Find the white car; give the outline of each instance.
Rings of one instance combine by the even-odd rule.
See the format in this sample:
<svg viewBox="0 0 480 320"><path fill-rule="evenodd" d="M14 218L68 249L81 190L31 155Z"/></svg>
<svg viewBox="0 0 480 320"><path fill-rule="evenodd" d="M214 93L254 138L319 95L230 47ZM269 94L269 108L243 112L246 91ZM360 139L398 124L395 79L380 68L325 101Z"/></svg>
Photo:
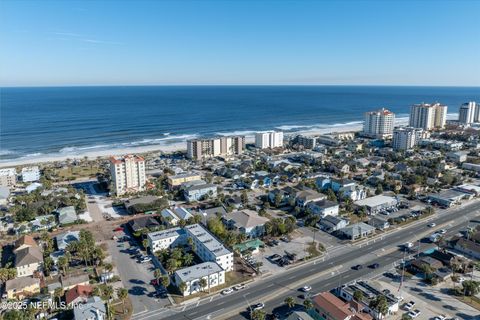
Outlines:
<svg viewBox="0 0 480 320"><path fill-rule="evenodd" d="M307 285L303 287L302 286L301 291L306 292L308 292L312 290L312 287Z"/></svg>
<svg viewBox="0 0 480 320"><path fill-rule="evenodd" d="M410 242L408 242L404 244L404 247L408 249L413 248L414 244Z"/></svg>
<svg viewBox="0 0 480 320"><path fill-rule="evenodd" d="M409 316L413 318L417 318L421 313L421 311L417 309L416 310L410 311L408 314Z"/></svg>
<svg viewBox="0 0 480 320"><path fill-rule="evenodd" d="M436 226L436 223L431 223L427 225L428 227L432 228Z"/></svg>
<svg viewBox="0 0 480 320"><path fill-rule="evenodd" d="M232 288L228 288L226 289L221 292L223 295L227 295L233 292L233 289Z"/></svg>
<svg viewBox="0 0 480 320"><path fill-rule="evenodd" d="M413 301L409 301L411 302L406 303L404 307L406 310L410 310L415 306L415 302Z"/></svg>
<svg viewBox="0 0 480 320"><path fill-rule="evenodd" d="M446 320L447 319L445 315L439 315L435 317L434 320Z"/></svg>
<svg viewBox="0 0 480 320"><path fill-rule="evenodd" d="M444 229L442 229L437 232L442 235L445 234L446 234L447 231Z"/></svg>
<svg viewBox="0 0 480 320"><path fill-rule="evenodd" d="M255 310L259 310L264 309L265 305L264 303L258 303L253 305L252 305L250 309L253 311Z"/></svg>

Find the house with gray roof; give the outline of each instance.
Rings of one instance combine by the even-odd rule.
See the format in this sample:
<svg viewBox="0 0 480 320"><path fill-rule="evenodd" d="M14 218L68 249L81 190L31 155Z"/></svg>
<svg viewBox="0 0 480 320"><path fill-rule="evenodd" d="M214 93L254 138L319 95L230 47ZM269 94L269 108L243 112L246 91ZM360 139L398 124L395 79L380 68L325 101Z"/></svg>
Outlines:
<svg viewBox="0 0 480 320"><path fill-rule="evenodd" d="M15 267L17 271L17 277L21 277L32 276L35 272L39 270L43 262L43 254L37 246L33 246L31 247L27 247L16 251L15 256Z"/></svg>
<svg viewBox="0 0 480 320"><path fill-rule="evenodd" d="M78 217L75 208L72 206L66 206L68 207L64 207L57 209L59 224L63 225L68 224L75 223L78 219Z"/></svg>
<svg viewBox="0 0 480 320"><path fill-rule="evenodd" d="M80 237L80 232L78 231L68 231L57 235L55 238L58 250L64 251L70 242L79 241Z"/></svg>
<svg viewBox="0 0 480 320"><path fill-rule="evenodd" d="M256 212L252 210L246 209L245 210L237 211L225 214L222 219L229 230L236 230L241 233L245 234L247 237L254 238L262 236L265 232L264 224L269 221L269 219L261 216Z"/></svg>
<svg viewBox="0 0 480 320"><path fill-rule="evenodd" d="M106 307L104 303L99 296L94 296L89 298L88 298L85 304L81 304L74 307L73 311L75 320L103 320L107 319Z"/></svg>
<svg viewBox="0 0 480 320"><path fill-rule="evenodd" d="M367 236L373 234L376 228L365 223L361 222L360 223L356 223L346 227L339 230L338 230L342 235L351 240L354 240L362 238Z"/></svg>

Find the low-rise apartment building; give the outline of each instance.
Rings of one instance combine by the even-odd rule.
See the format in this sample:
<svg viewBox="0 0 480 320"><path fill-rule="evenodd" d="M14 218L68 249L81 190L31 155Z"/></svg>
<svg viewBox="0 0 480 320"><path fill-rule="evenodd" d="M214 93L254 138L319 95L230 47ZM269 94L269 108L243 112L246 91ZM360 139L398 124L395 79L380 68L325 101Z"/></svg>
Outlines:
<svg viewBox="0 0 480 320"><path fill-rule="evenodd" d="M184 230L179 227L158 231L156 232L148 233L147 238L149 247L151 252L155 252L177 246L181 245L186 244L186 234Z"/></svg>
<svg viewBox="0 0 480 320"><path fill-rule="evenodd" d="M14 187L16 184L17 180L17 176L16 169L14 168L2 168L4 169L0 169L0 186L7 187Z"/></svg>
<svg viewBox="0 0 480 320"><path fill-rule="evenodd" d="M186 284L184 292L182 292L183 296L187 296L198 292L208 290L211 288L221 285L225 283L225 270L218 265L217 263L213 262L205 262L192 266L188 267L178 270L174 273L174 281L177 287L182 283ZM206 279L206 286L202 287L200 284L201 279Z"/></svg>
<svg viewBox="0 0 480 320"><path fill-rule="evenodd" d="M21 173L21 177L23 182L34 182L40 180L40 171L38 166L33 166L29 167L26 167L22 168Z"/></svg>
<svg viewBox="0 0 480 320"><path fill-rule="evenodd" d="M183 184L184 183L194 181L201 180L201 176L199 174L195 173L181 173L181 174L170 176L168 178L168 184L170 188L174 188L179 186Z"/></svg>

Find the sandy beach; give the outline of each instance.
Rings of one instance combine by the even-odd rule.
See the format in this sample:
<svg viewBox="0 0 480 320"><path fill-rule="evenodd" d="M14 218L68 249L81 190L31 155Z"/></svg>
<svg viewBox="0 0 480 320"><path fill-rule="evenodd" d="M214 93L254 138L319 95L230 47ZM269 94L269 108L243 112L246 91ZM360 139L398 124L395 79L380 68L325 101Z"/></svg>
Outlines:
<svg viewBox="0 0 480 320"><path fill-rule="evenodd" d="M67 159L82 159L86 157L93 159L100 157L107 157L117 155L122 155L132 153L139 154L153 152L163 152L168 153L178 151L185 151L187 147L185 142L178 142L178 143L158 145L153 145L113 149L99 150L88 152L45 155L37 157L13 159L0 162L0 168L5 167L11 167L32 164L38 164L59 161L64 161ZM309 136L313 136L337 132L341 132L358 131L362 130L362 124L348 125L325 128L315 128L293 132L285 133L288 134L301 134ZM246 143L254 143L254 135L246 135Z"/></svg>

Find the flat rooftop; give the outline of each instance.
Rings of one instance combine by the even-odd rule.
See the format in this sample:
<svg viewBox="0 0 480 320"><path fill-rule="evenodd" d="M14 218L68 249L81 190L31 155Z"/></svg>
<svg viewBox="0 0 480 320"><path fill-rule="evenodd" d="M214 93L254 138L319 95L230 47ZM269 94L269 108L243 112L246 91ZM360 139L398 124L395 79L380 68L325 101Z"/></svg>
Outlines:
<svg viewBox="0 0 480 320"><path fill-rule="evenodd" d="M148 238L152 239L150 240L152 241L156 241L169 238L175 237L179 237L185 234L184 230L179 227L175 227L175 228L168 229L154 232L150 233L148 233Z"/></svg>
<svg viewBox="0 0 480 320"><path fill-rule="evenodd" d="M217 257L226 255L232 252L226 248L222 243L199 224L194 224L185 227L198 241L203 243L205 247Z"/></svg>
<svg viewBox="0 0 480 320"><path fill-rule="evenodd" d="M195 280L223 271L223 270L217 263L213 262L205 262L199 264L181 269L176 271L175 274L180 278L182 282L189 282Z"/></svg>
<svg viewBox="0 0 480 320"><path fill-rule="evenodd" d="M375 196L356 201L355 205L361 206L374 207L386 204L392 203L397 201L394 197L381 195L377 195Z"/></svg>

